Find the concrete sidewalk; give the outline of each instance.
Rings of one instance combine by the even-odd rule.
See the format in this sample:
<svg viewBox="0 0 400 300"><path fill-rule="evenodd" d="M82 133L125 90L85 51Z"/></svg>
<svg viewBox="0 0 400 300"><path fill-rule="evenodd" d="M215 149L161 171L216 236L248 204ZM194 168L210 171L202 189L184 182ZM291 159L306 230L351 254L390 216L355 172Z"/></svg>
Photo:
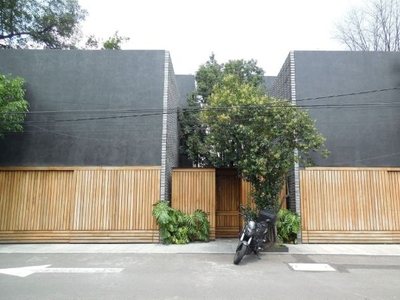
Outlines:
<svg viewBox="0 0 400 300"><path fill-rule="evenodd" d="M239 239L218 239L209 243L195 242L184 245L143 244L0 244L0 254L19 253L140 253L144 254L149 253L202 253L233 254ZM308 254L357 255L400 256L400 244L388 244L386 245L380 244L299 244L295 245L291 244L287 244L289 252L268 252L268 254Z"/></svg>
<svg viewBox="0 0 400 300"><path fill-rule="evenodd" d="M297 245L287 245L289 249L289 253L294 254L321 254L344 255L354 255L387 256L400 256L400 244L299 244Z"/></svg>

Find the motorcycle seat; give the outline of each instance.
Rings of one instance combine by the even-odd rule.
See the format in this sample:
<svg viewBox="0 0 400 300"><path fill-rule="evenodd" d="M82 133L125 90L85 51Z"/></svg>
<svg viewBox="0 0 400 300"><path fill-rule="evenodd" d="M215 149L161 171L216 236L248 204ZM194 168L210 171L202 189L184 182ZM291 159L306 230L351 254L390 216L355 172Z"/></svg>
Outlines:
<svg viewBox="0 0 400 300"><path fill-rule="evenodd" d="M259 220L260 222L264 221L268 222L275 223L277 218L277 214L275 212L264 210L260 210L259 215Z"/></svg>

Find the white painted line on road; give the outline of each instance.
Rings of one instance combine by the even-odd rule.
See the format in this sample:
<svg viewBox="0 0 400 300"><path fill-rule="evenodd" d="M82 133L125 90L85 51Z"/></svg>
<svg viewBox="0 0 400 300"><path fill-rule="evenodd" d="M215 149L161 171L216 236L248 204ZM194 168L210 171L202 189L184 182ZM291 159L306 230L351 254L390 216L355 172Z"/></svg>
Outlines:
<svg viewBox="0 0 400 300"><path fill-rule="evenodd" d="M289 263L289 266L295 271L306 271L325 272L329 272L336 271L335 269L328 264L310 263Z"/></svg>
<svg viewBox="0 0 400 300"><path fill-rule="evenodd" d="M0 269L0 273L3 274L21 277L25 277L35 273L87 273L85 274L92 273L117 273L121 272L124 268L48 268L52 265L42 265L40 266L35 266L15 268Z"/></svg>
<svg viewBox="0 0 400 300"><path fill-rule="evenodd" d="M0 273L8 275L11 275L21 277L25 277L30 275L41 270L50 266L52 265L40 265L42 266L38 266L24 267L16 268L0 269Z"/></svg>
<svg viewBox="0 0 400 300"><path fill-rule="evenodd" d="M49 268L47 269L43 269L38 272L42 273L118 273L122 271L124 269L120 268Z"/></svg>

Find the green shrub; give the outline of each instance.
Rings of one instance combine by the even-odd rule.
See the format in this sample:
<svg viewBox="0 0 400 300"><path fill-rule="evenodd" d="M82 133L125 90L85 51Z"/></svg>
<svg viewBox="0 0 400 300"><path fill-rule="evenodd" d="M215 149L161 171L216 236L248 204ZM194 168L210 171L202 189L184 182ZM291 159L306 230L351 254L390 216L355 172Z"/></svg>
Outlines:
<svg viewBox="0 0 400 300"><path fill-rule="evenodd" d="M301 220L298 214L287 209L278 211L276 226L277 226L278 238L281 243L292 243L297 244L297 235L301 229Z"/></svg>
<svg viewBox="0 0 400 300"><path fill-rule="evenodd" d="M209 241L210 228L210 224L208 220L208 214L201 210L197 210L192 214L187 214L183 213L179 210L175 210L169 206L169 201L159 201L153 205L154 207L152 214L156 219L156 221L160 229L160 234L164 244L186 244L194 240L201 240L207 242Z"/></svg>
<svg viewBox="0 0 400 300"><path fill-rule="evenodd" d="M252 208L250 204L246 205L240 205L240 211L243 216L248 216L251 220L258 221L258 211Z"/></svg>

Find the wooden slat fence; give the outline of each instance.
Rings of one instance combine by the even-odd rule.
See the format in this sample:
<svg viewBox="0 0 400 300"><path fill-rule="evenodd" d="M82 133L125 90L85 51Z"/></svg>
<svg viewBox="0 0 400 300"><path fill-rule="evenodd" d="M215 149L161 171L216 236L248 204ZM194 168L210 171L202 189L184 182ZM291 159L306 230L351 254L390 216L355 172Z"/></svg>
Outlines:
<svg viewBox="0 0 400 300"><path fill-rule="evenodd" d="M229 229L231 226L237 228L237 234L240 228L237 224L239 220L239 204L247 205L251 199L250 195L251 187L250 183L240 180L236 180L239 186L240 198L235 208L236 212L231 211L231 215L226 217L224 222L219 222L219 228L217 228L217 220L218 216L216 204L217 199L216 182L217 170L213 168L175 168L172 174L172 188L171 205L174 209L178 209L185 213L191 213L197 209L201 209L209 213L209 218L211 229L210 239L215 239L217 230L220 237L228 237L233 234ZM286 187L283 187L280 198L286 194ZM228 194L227 198L234 196Z"/></svg>
<svg viewBox="0 0 400 300"><path fill-rule="evenodd" d="M300 171L300 183L302 230L302 243L400 243L400 169L390 168L309 168Z"/></svg>
<svg viewBox="0 0 400 300"><path fill-rule="evenodd" d="M172 178L172 188L171 205L173 209L178 209L185 213L193 213L196 209L200 209L208 213L209 213L210 231L210 239L215 240L216 220L216 173L215 169L201 168L189 168L187 169L173 169Z"/></svg>
<svg viewBox="0 0 400 300"><path fill-rule="evenodd" d="M151 214L154 203L158 201L160 196L160 167L79 167L75 168L63 167L20 168L2 167L0 171L0 243L31 242L94 242L159 242L158 228L154 218Z"/></svg>

